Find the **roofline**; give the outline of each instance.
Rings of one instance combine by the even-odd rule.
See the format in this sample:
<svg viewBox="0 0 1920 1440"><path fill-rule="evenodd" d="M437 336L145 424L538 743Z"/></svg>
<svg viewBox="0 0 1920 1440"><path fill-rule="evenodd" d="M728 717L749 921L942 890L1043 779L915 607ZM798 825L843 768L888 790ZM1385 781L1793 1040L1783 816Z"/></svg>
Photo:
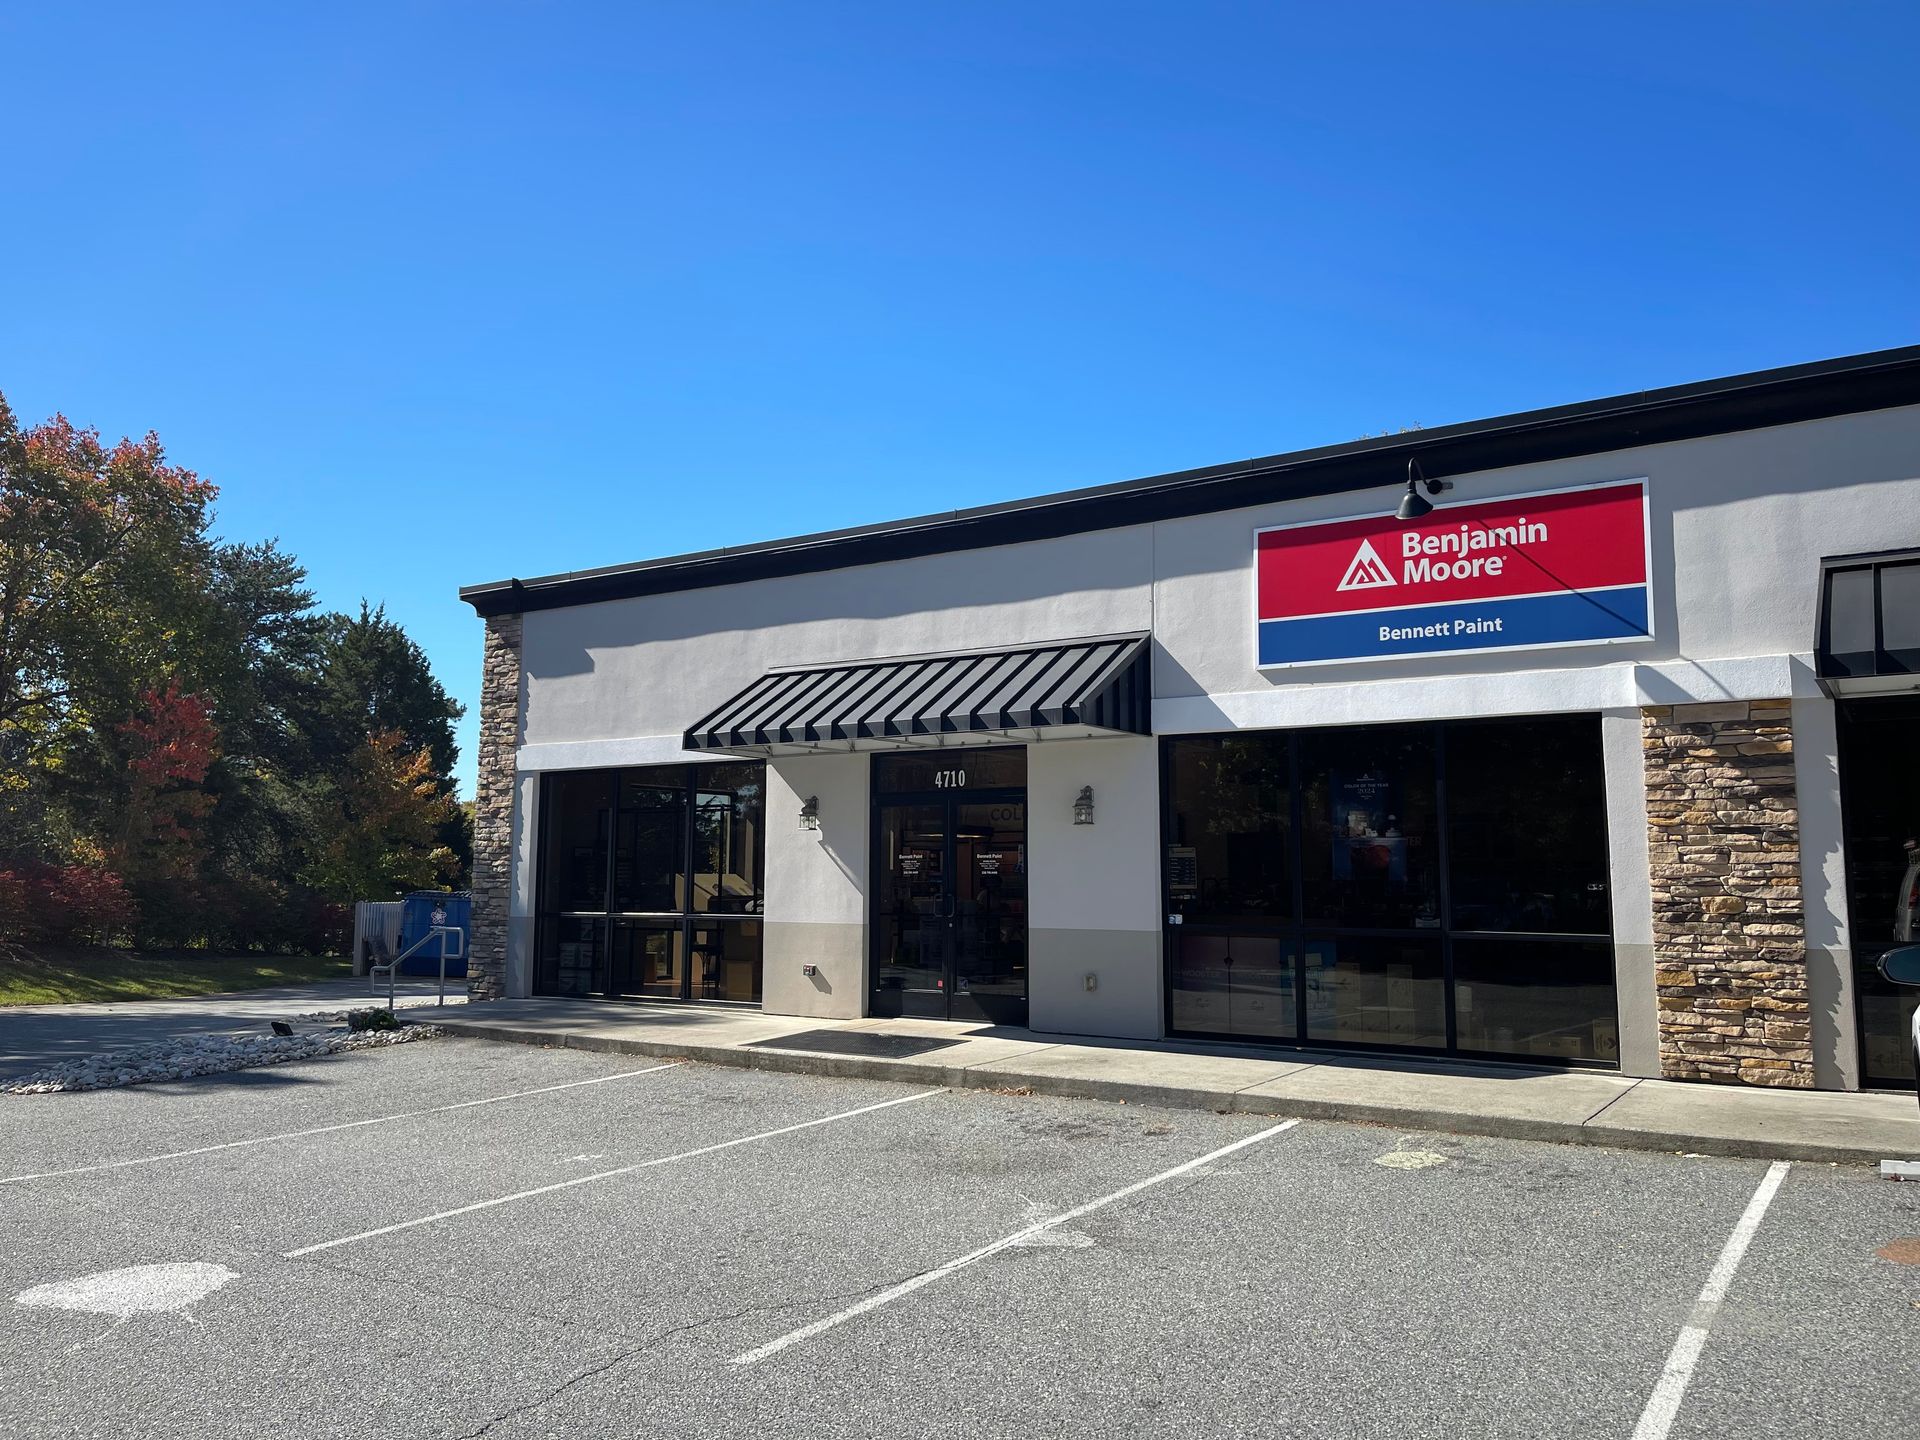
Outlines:
<svg viewBox="0 0 1920 1440"><path fill-rule="evenodd" d="M1648 391L877 524L533 578L513 578L460 588L459 595L483 617L681 591L1050 538L1296 499L1398 485L1411 455L1431 477L1489 470L1920 403L1920 344Z"/></svg>

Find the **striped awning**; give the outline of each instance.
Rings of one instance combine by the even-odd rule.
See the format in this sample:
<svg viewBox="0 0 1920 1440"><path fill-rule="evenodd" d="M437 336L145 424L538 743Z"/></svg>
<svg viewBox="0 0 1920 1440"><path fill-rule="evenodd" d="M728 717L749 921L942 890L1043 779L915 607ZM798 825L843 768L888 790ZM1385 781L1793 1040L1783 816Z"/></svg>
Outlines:
<svg viewBox="0 0 1920 1440"><path fill-rule="evenodd" d="M1150 733L1149 636L1137 633L1017 647L771 671L688 729L683 743L692 750L759 755L799 751L852 750L976 742L992 738L1031 738Z"/></svg>

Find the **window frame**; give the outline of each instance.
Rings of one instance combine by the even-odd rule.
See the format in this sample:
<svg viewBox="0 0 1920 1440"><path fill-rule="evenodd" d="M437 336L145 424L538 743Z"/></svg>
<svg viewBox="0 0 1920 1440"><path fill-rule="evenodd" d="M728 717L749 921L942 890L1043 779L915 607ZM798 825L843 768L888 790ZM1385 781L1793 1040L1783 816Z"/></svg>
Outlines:
<svg viewBox="0 0 1920 1440"><path fill-rule="evenodd" d="M759 995L749 1000L704 998L694 993L695 930L708 926L758 923L761 943L764 948L766 769L764 761L682 761L662 766L629 766L542 772L537 789L536 878L532 971L534 993L542 994L539 983L548 926L563 922L598 922L601 954L592 971L586 997L637 1000L657 1000L758 1008L764 999L764 952ZM705 771L743 767L758 770L761 811L753 840L756 890L744 909L696 910L695 846L698 836L696 811L700 795L718 793L727 788L705 782ZM663 910L614 909L619 852L618 818L627 786L678 791L680 798L679 862L672 879L680 888L680 906ZM606 908L594 910L563 910L551 906L549 851L555 832L553 818L561 792L560 777L596 776L605 786L603 802L609 821L602 892ZM680 949L678 995L640 994L612 989L614 932L623 923L630 929L673 931Z"/></svg>
<svg viewBox="0 0 1920 1440"><path fill-rule="evenodd" d="M1282 1048L1414 1054L1551 1067L1618 1070L1619 1060L1463 1049L1459 1044L1454 940L1541 946L1606 943L1616 955L1613 1020L1618 1035L1620 1004L1612 874L1606 871L1608 928L1605 932L1546 932L1455 928L1451 844L1453 821L1449 800L1448 738L1455 727L1488 723L1488 717L1464 717L1452 720L1388 722L1377 725L1172 734L1160 735L1159 903L1162 908L1162 1001L1165 1032L1171 1036ZM1302 738L1331 729L1426 731L1431 739L1434 772L1435 860L1440 912L1439 926L1367 927L1310 922L1305 915L1305 829ZM1286 749L1291 914L1281 923L1171 921L1169 849L1184 842L1175 838L1172 747L1183 741L1259 737ZM1307 948L1316 941L1346 938L1439 941L1446 1044L1441 1048L1316 1039L1309 1034L1306 977ZM1293 966L1296 1019L1293 1038L1250 1039L1233 1033L1178 1030L1172 1026L1176 948L1185 934L1279 939ZM1539 716L1497 717L1514 721L1581 719L1594 727L1594 761L1602 767L1603 785L1599 818L1606 857L1612 853L1604 786L1604 757L1598 712L1566 712Z"/></svg>

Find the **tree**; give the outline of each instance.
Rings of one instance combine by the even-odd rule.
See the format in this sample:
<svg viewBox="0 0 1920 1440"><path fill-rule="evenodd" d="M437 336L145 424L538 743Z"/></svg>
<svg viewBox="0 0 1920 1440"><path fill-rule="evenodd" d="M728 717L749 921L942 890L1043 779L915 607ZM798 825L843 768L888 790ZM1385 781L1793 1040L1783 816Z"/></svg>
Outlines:
<svg viewBox="0 0 1920 1440"><path fill-rule="evenodd" d="M400 732L388 729L367 736L355 751L347 775L330 803L324 840L311 873L312 884L328 898L343 902L359 899L386 899L408 890L428 888L452 879L458 865L452 850L438 842L438 832L458 814L455 802L446 794L429 749L407 750Z"/></svg>
<svg viewBox="0 0 1920 1440"><path fill-rule="evenodd" d="M331 615L320 653L322 677L310 726L317 761L326 766L349 758L370 734L397 731L405 751L429 750L433 772L451 789L450 777L458 755L453 728L465 708L450 697L436 679L424 653L384 611L363 601L357 616Z"/></svg>
<svg viewBox="0 0 1920 1440"><path fill-rule="evenodd" d="M423 653L380 608L363 603L357 615L318 612L303 567L277 541L220 543L210 535L215 487L167 461L156 436L111 446L60 416L24 429L0 397L0 940L133 936L135 944L324 945L335 943L339 900L465 877L472 826L453 801L454 723L463 712L436 681Z"/></svg>
<svg viewBox="0 0 1920 1440"><path fill-rule="evenodd" d="M148 935L174 944L194 937L203 928L201 884L206 853L204 826L217 801L205 783L219 752L219 737L208 706L201 697L184 692L176 680L169 680L164 688L145 692L140 712L119 727L129 746L129 780L119 842L112 856L132 892Z"/></svg>
<svg viewBox="0 0 1920 1440"><path fill-rule="evenodd" d="M204 593L209 554L204 532L216 488L185 469L168 465L156 435L106 448L97 431L75 427L61 415L24 431L0 396L0 733L0 763L16 776L40 761L50 747L95 716L129 715L140 685L166 671L173 639L183 627L191 629Z"/></svg>

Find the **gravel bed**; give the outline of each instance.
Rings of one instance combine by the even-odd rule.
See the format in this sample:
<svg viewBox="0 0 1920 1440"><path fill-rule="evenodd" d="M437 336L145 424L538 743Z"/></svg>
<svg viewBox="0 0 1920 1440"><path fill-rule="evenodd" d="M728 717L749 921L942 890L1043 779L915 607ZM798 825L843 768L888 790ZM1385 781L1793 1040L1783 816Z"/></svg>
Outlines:
<svg viewBox="0 0 1920 1440"><path fill-rule="evenodd" d="M319 1056L430 1039L444 1034L437 1026L407 1023L398 1029L353 1031L342 1028L285 1037L269 1034L209 1034L192 1036L65 1061L21 1076L0 1080L0 1094L39 1094L80 1091L174 1080L307 1059ZM344 1011L301 1019L339 1020Z"/></svg>

